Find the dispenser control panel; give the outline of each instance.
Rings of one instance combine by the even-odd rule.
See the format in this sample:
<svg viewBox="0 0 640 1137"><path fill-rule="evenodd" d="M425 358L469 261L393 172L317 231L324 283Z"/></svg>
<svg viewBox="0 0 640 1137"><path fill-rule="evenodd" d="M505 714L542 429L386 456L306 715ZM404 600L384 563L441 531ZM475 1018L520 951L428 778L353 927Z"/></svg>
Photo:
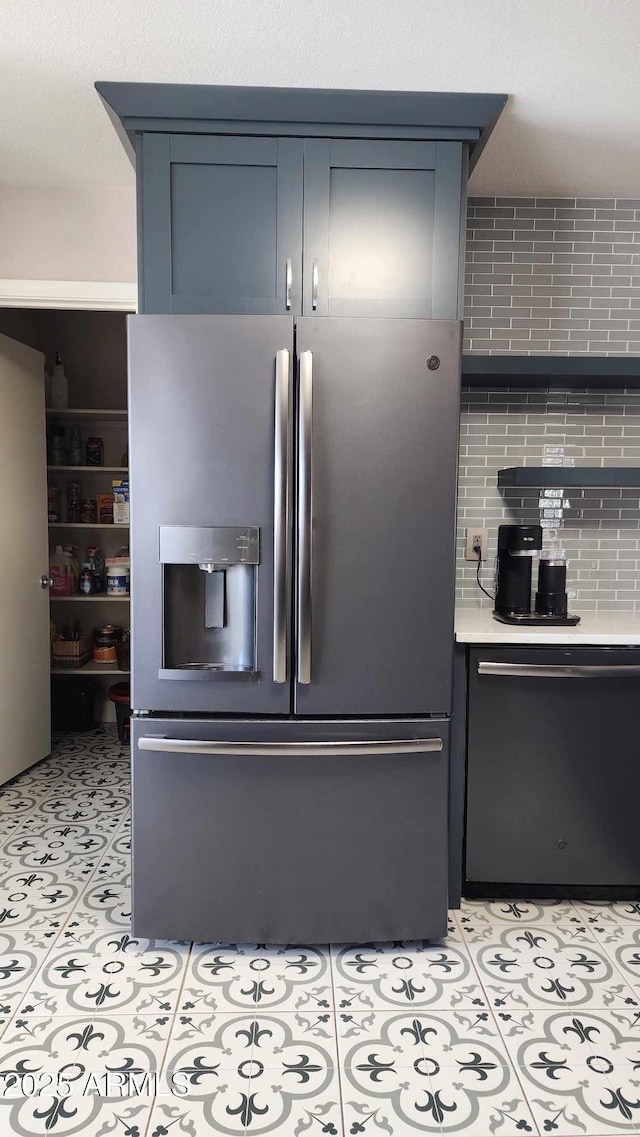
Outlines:
<svg viewBox="0 0 640 1137"><path fill-rule="evenodd" d="M159 526L159 561L164 564L230 565L235 564L255 565L259 563L259 527L252 526L232 527L196 527L172 526Z"/></svg>

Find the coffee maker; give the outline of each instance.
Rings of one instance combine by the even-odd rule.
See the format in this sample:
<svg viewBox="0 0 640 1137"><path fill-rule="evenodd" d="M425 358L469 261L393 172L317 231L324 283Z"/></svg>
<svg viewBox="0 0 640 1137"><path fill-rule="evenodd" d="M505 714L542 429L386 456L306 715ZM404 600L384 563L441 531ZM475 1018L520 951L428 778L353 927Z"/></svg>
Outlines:
<svg viewBox="0 0 640 1137"><path fill-rule="evenodd" d="M566 562L558 559L543 559L539 561L538 583L534 611L531 610L532 574L533 560L539 557L542 550L543 531L541 525L500 525L498 531L498 545L496 570L494 618L501 622L514 625L543 626L577 625L581 618L568 613L566 589Z"/></svg>

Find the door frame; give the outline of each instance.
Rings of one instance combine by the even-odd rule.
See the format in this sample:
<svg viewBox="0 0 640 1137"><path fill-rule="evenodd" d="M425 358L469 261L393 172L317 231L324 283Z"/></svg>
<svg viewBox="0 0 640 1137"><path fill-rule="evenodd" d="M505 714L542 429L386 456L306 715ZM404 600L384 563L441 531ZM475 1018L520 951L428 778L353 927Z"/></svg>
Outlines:
<svg viewBox="0 0 640 1137"><path fill-rule="evenodd" d="M66 310L86 310L136 312L137 308L137 284L133 282L75 281L57 280L6 279L0 279L0 307Z"/></svg>
<svg viewBox="0 0 640 1137"><path fill-rule="evenodd" d="M137 299L138 291L136 282L82 281L0 278L0 308L80 311L90 311L136 313L137 309Z"/></svg>

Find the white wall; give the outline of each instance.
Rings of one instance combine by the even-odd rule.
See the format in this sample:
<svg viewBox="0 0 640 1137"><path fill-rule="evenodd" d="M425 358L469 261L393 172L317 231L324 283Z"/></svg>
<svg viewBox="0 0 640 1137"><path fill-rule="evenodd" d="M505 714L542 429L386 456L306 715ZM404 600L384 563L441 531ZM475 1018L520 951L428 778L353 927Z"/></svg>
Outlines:
<svg viewBox="0 0 640 1137"><path fill-rule="evenodd" d="M136 282L136 241L135 188L125 186L83 187L79 188L0 185L0 278L120 282Z"/></svg>

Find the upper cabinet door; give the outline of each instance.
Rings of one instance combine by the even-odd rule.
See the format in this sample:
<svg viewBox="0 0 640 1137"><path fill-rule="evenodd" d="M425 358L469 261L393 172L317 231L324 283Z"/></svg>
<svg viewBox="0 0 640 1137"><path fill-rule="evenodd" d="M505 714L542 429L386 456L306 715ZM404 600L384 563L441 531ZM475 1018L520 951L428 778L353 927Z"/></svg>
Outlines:
<svg viewBox="0 0 640 1137"><path fill-rule="evenodd" d="M304 142L304 282L303 311L305 315L410 317L459 318L459 265L451 250L458 247L461 231L463 147L458 143L314 139Z"/></svg>
<svg viewBox="0 0 640 1137"><path fill-rule="evenodd" d="M302 282L302 141L291 139L146 133L140 137L138 160L142 173L138 180L140 248L139 311L147 313L296 314L301 312Z"/></svg>

